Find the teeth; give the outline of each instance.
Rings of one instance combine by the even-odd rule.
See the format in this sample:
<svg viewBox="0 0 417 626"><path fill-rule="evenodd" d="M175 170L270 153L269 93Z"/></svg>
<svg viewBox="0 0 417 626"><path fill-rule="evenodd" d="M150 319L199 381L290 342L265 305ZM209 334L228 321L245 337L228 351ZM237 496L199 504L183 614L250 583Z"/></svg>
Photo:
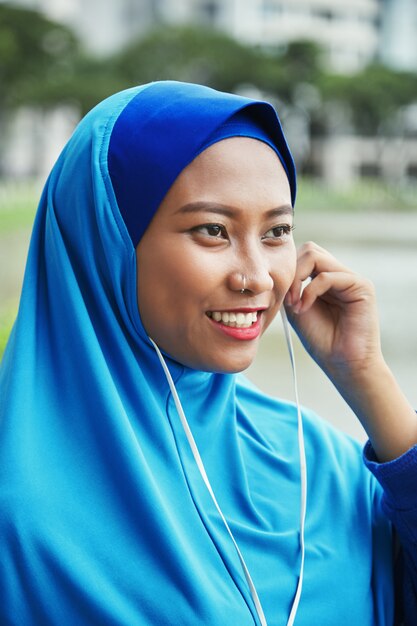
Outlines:
<svg viewBox="0 0 417 626"><path fill-rule="evenodd" d="M231 311L227 312L223 312L214 311L210 315L215 322L220 322L231 327L242 328L249 328L253 323L257 321L257 313L256 311L248 313L238 312L236 313Z"/></svg>

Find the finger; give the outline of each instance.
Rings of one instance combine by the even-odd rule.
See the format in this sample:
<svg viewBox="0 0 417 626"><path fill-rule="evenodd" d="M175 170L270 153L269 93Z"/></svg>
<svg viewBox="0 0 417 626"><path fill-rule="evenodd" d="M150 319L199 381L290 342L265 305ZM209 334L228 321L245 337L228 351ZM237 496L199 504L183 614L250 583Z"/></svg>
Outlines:
<svg viewBox="0 0 417 626"><path fill-rule="evenodd" d="M354 274L349 272L320 272L305 288L300 299L293 308L294 312L299 314L308 311L317 300L327 294L333 299L333 305L338 302L342 305L350 304L361 301L367 298L371 295L370 291L364 281Z"/></svg>
<svg viewBox="0 0 417 626"><path fill-rule="evenodd" d="M328 251L317 244L313 242L306 242L299 248L297 256L297 273L302 280L304 280L308 277L326 271L339 271L350 272L350 270L338 260Z"/></svg>
<svg viewBox="0 0 417 626"><path fill-rule="evenodd" d="M307 242L299 248L297 256L297 266L293 282L289 290L285 301L289 306L294 305L299 301L305 283L308 279L315 278L319 273L327 271L353 273L342 264L332 255L326 250L313 242Z"/></svg>

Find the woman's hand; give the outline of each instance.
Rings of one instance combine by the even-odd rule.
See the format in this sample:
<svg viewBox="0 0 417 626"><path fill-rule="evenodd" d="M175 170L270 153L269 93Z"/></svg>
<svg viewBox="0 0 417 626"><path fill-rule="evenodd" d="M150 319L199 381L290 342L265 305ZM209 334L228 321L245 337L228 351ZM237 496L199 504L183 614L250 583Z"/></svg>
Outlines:
<svg viewBox="0 0 417 626"><path fill-rule="evenodd" d="M382 354L375 293L372 283L344 266L328 252L312 242L302 245L298 253L298 261L294 281L285 299L285 306L289 320L309 353L329 377L360 420L369 436L376 454L381 462L392 460L405 452L412 446L417 444L417 420L415 412L402 393L394 377L385 362ZM309 279L309 283L302 289L302 284Z"/></svg>
<svg viewBox="0 0 417 626"><path fill-rule="evenodd" d="M295 279L286 297L285 304L289 319L307 350L329 377L334 378L356 375L363 369L383 360L380 343L379 327L374 286L370 281L360 276L341 264L328 252L313 242L305 243L299 250ZM302 290L302 283L308 279L312 280Z"/></svg>

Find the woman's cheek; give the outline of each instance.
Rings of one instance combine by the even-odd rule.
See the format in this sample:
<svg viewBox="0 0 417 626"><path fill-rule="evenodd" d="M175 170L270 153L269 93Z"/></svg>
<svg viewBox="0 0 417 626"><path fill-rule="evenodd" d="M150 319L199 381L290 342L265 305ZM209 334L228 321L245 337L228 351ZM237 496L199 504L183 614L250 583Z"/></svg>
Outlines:
<svg viewBox="0 0 417 626"><path fill-rule="evenodd" d="M273 278L276 292L278 297L282 300L290 288L295 278L297 262L297 256L294 242L287 249L285 258L281 257L275 264L275 269Z"/></svg>

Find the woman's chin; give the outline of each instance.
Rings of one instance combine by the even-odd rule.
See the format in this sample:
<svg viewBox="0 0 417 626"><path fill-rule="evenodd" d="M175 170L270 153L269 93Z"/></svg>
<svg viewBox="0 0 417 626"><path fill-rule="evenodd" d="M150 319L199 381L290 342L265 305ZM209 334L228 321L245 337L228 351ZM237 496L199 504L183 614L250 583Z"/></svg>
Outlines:
<svg viewBox="0 0 417 626"><path fill-rule="evenodd" d="M195 342L191 341L172 342L164 342L165 338L153 337L159 347L163 353L184 366L194 370L216 373L238 373L247 369L253 362L257 354L259 343L259 337L250 341L235 341L231 343L219 342L208 340Z"/></svg>
<svg viewBox="0 0 417 626"><path fill-rule="evenodd" d="M209 372L216 373L230 374L239 373L247 369L253 363L257 350L253 350L250 354L242 355L237 355L225 352L216 359L211 359L201 362L193 368Z"/></svg>

